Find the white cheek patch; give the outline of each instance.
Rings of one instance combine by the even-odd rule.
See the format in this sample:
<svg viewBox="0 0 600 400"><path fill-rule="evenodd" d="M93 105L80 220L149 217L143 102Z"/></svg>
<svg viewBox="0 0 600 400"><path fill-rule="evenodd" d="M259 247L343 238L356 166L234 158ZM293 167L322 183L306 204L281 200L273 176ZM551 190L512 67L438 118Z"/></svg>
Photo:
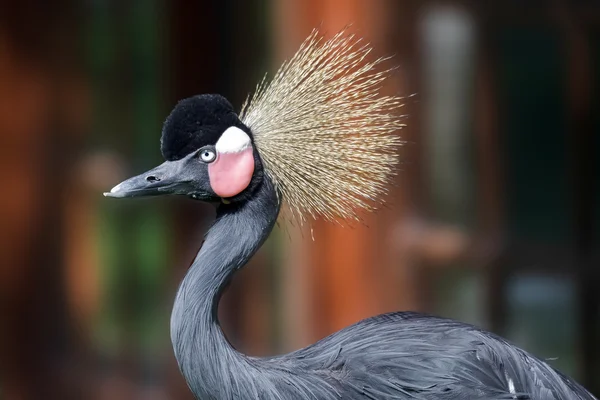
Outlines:
<svg viewBox="0 0 600 400"><path fill-rule="evenodd" d="M234 127L229 127L221 136L215 145L217 156L215 160L208 165L208 171L211 187L215 193L222 198L227 198L232 197L240 193L247 188L251 181L254 170L254 157L250 137L241 129Z"/></svg>
<svg viewBox="0 0 600 400"><path fill-rule="evenodd" d="M236 127L229 127L221 136L217 142L215 146L217 153L221 154L226 153L235 153L243 151L251 146L251 141L249 136L242 130Z"/></svg>

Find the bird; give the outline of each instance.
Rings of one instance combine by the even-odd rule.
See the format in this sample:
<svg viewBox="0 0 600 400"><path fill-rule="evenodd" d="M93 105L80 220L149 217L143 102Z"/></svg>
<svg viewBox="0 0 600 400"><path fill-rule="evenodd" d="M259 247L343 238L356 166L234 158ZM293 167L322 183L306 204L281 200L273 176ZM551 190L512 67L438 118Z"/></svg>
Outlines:
<svg viewBox="0 0 600 400"><path fill-rule="evenodd" d="M264 357L246 356L231 345L220 326L217 312L220 299L233 277L259 249L280 219L287 222L303 224L319 218L344 224L362 220L364 213L376 210L382 203L397 169L401 139L399 133L405 122L401 110L405 97L382 93L382 87L395 68L383 68L389 58L373 58L371 45L345 29L328 38L317 29L310 34L293 57L283 63L272 79L264 78L237 113L231 103L219 94L201 94L179 101L163 123L160 145L165 163L122 182L104 195L117 198L163 195L181 195L216 205L216 217L177 291L170 321L171 342L179 368L195 399L310 399L314 400L435 399L596 399L582 386L547 363L492 333L459 321L416 312L395 312L367 318L332 334L307 347L286 354Z"/></svg>

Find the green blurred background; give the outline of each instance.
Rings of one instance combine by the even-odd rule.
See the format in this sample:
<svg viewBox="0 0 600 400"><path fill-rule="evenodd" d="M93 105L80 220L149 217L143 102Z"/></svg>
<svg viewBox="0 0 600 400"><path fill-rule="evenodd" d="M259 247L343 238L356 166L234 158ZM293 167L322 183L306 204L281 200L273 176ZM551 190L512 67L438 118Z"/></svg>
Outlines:
<svg viewBox="0 0 600 400"><path fill-rule="evenodd" d="M238 108L262 77L290 57L315 26L330 34L347 25L373 43L377 56L392 55L398 70L384 90L407 96L402 170L383 210L367 219L367 225L345 229L319 221L305 228L280 227L234 283L219 308L225 330L234 345L251 354L271 354L299 348L364 317L392 310L421 310L475 323L502 335L569 374L600 395L600 197L600 109L600 2L589 0L475 1L391 0L130 0L58 0L51 2L0 0L0 399L191 399L170 350L169 315L176 288L197 250L215 212L210 206L184 199L112 201L100 195L122 179L160 163L159 140L162 122L178 99L207 92L224 94Z"/></svg>

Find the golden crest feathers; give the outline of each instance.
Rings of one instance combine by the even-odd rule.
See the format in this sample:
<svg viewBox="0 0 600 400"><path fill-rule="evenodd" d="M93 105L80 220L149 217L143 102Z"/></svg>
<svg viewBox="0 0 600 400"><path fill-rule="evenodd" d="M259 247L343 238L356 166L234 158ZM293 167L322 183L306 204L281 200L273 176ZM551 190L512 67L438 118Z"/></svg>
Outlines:
<svg viewBox="0 0 600 400"><path fill-rule="evenodd" d="M390 70L377 70L385 59L367 60L372 48L359 39L342 31L326 41L315 29L291 59L285 62L269 82L265 79L259 84L255 93L246 100L239 118L253 131L256 146L263 160L266 172L277 187L294 218L302 222L307 217L323 217L328 220L357 220L359 210L371 210L386 191L398 160L398 152L401 142L397 130L403 127L399 110L402 105L402 97L379 94L382 84L390 76Z"/></svg>

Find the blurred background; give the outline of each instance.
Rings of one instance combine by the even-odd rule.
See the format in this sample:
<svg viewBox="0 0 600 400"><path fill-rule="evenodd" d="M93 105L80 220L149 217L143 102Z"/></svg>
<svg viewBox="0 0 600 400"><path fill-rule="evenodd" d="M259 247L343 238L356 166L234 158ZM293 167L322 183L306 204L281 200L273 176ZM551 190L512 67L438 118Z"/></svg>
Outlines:
<svg viewBox="0 0 600 400"><path fill-rule="evenodd" d="M302 229L277 229L250 265L239 274L219 308L229 340L248 354L263 355L294 350L367 316L395 310L419 310L472 322L502 335L575 378L600 396L600 143L600 2L595 0L467 1L391 0L245 0L235 1L83 0L0 0L0 399L192 399L172 357L168 320L177 285L190 263L215 212L210 206L178 198L125 201L106 199L100 194L121 180L161 162L159 140L162 121L178 99L204 92L222 93L238 107L262 76L290 57L313 28L319 26L330 35L347 24L374 44L376 56L392 55L399 68L385 90L406 96L407 128L398 133L408 142L402 151L402 170L384 209L368 218L367 225L344 229L320 221Z"/></svg>

